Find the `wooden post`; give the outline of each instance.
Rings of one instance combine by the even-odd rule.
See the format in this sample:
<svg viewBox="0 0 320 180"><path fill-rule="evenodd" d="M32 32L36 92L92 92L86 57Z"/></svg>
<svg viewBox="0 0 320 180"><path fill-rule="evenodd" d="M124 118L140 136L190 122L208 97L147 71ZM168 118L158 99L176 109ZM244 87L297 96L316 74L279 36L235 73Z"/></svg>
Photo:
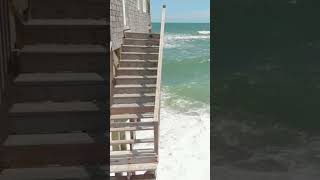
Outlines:
<svg viewBox="0 0 320 180"><path fill-rule="evenodd" d="M163 57L164 39L165 27L166 9L166 5L163 5L162 14L161 26L160 35L160 41L159 52L158 61L157 74L156 93L155 100L154 119L155 123L154 136L154 148L157 155L159 154L159 149L160 123L160 106L161 100L160 102L161 90L162 73Z"/></svg>

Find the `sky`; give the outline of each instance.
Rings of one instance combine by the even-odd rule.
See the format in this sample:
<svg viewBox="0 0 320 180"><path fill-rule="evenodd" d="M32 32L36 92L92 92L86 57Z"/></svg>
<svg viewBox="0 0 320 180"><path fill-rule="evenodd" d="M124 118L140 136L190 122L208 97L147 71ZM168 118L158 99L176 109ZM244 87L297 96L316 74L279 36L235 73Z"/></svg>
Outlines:
<svg viewBox="0 0 320 180"><path fill-rule="evenodd" d="M210 22L210 0L151 0L152 7L151 11L152 17L152 22L160 22L161 20L161 12L162 8L161 8L164 3L167 5L167 16L166 21L169 22L181 22L188 23L186 22L193 23L201 23L205 22L206 23Z"/></svg>

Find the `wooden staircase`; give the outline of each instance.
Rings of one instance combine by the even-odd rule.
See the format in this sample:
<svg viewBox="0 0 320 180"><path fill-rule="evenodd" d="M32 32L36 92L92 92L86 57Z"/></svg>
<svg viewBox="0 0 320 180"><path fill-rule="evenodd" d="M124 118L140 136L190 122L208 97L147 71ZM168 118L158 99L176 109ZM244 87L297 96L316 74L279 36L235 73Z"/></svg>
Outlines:
<svg viewBox="0 0 320 180"><path fill-rule="evenodd" d="M160 34L146 33L141 33L125 32L124 43L122 47L121 56L118 67L116 72L115 81L112 92L113 92L111 110L111 117L110 132L114 134L111 137L111 152L110 156L111 162L110 172L120 176L132 176L137 172L141 172L149 175L155 175L155 171L158 163L158 156L153 145L147 148L143 147L139 147L139 144L152 144L156 143L154 137L147 137L138 138L135 134L139 131L150 131L152 136L158 123L154 118L155 102L156 90L159 49L160 38Z"/></svg>
<svg viewBox="0 0 320 180"><path fill-rule="evenodd" d="M109 34L109 26L106 20L106 15L109 10L105 0L29 0L29 7L24 18L15 12L17 37L14 62L15 75L10 82L10 106L9 110L10 134L0 148L1 155L0 160L0 180L57 180L72 179L77 180L106 179L109 175L105 166L108 161L106 129L109 115L109 69L108 54L109 48L104 45L110 41Z"/></svg>
<svg viewBox="0 0 320 180"><path fill-rule="evenodd" d="M110 171L111 179L119 180L122 179L136 179L155 180L157 167L159 159L159 148L160 106L162 67L164 42L166 5L163 5L161 27L160 34L150 33L145 33L125 32L121 51L119 64L117 65L112 90L112 100L110 122Z"/></svg>

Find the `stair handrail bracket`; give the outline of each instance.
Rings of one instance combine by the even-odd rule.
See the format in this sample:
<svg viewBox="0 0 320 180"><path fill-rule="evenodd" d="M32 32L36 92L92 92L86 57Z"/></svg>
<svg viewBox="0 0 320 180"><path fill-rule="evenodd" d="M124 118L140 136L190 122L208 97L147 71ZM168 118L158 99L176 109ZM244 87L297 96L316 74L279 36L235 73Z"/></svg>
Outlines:
<svg viewBox="0 0 320 180"><path fill-rule="evenodd" d="M164 39L165 29L166 9L166 5L163 5L162 10L162 17L161 21L160 38L159 51L158 60L157 73L156 90L155 100L154 117L154 121L156 122L155 126L154 135L154 140L155 140L154 144L154 148L157 155L159 155L159 139L160 133L159 129L160 125L160 108L161 102L160 100L161 92L162 71L163 59Z"/></svg>

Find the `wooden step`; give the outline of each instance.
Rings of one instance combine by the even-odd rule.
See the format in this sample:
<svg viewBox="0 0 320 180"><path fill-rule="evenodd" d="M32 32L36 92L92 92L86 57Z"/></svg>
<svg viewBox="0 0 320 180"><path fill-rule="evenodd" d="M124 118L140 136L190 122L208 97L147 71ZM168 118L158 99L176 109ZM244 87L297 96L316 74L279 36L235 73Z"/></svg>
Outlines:
<svg viewBox="0 0 320 180"><path fill-rule="evenodd" d="M91 102L59 102L61 103L53 102L39 102L35 103L18 103L13 105L10 109L10 119L11 125L10 132L18 134L47 133L69 132L74 131L80 131L103 132L106 130L106 112L103 112L103 108L98 105Z"/></svg>
<svg viewBox="0 0 320 180"><path fill-rule="evenodd" d="M119 66L122 67L157 67L157 64L158 60L120 60Z"/></svg>
<svg viewBox="0 0 320 180"><path fill-rule="evenodd" d="M129 114L146 113L153 112L154 110L154 103L145 103L143 104L133 103L131 104L113 104L111 107L111 113L112 115L119 114L123 114L127 113Z"/></svg>
<svg viewBox="0 0 320 180"><path fill-rule="evenodd" d="M156 180L156 178L155 174L143 174L141 175L134 175L130 176L130 180ZM111 175L110 180L127 180L127 176L112 176Z"/></svg>
<svg viewBox="0 0 320 180"><path fill-rule="evenodd" d="M143 33L129 32L125 32L125 37L128 38L144 39L160 39L160 34L156 33Z"/></svg>
<svg viewBox="0 0 320 180"><path fill-rule="evenodd" d="M31 168L27 168L7 169L3 170L0 174L0 179L3 180L72 180L93 180L91 179L98 180L104 180L109 177L109 175L106 171L107 169L106 167L98 166L67 166L63 167L53 167Z"/></svg>
<svg viewBox="0 0 320 180"><path fill-rule="evenodd" d="M158 58L158 53L149 53L133 52L122 52L121 55L121 59L130 60L157 60Z"/></svg>
<svg viewBox="0 0 320 180"><path fill-rule="evenodd" d="M116 80L116 84L156 84L156 76L116 76L115 79Z"/></svg>
<svg viewBox="0 0 320 180"><path fill-rule="evenodd" d="M46 85L59 83L60 84L103 84L106 82L105 81L102 77L95 73L22 73L24 74L20 74L15 78L14 83L17 85L30 85L39 84Z"/></svg>
<svg viewBox="0 0 320 180"><path fill-rule="evenodd" d="M157 39L140 39L128 38L124 38L124 45L133 45L148 46L159 46L159 42L161 42Z"/></svg>
<svg viewBox="0 0 320 180"><path fill-rule="evenodd" d="M107 2L103 0L61 0L30 0L30 16L35 19L40 18L94 18L94 19L107 17L106 14L108 10Z"/></svg>
<svg viewBox="0 0 320 180"><path fill-rule="evenodd" d="M110 128L110 132L117 132L132 131L145 131L154 130L154 128L153 127L145 126L134 126L136 127L131 127L115 128Z"/></svg>
<svg viewBox="0 0 320 180"><path fill-rule="evenodd" d="M111 140L110 145L114 145L127 144L134 144L149 143L153 143L154 141L154 139L152 138L148 138L150 139L139 139L123 140Z"/></svg>
<svg viewBox="0 0 320 180"><path fill-rule="evenodd" d="M108 56L108 52L105 46L97 45L83 44L79 45L61 44L37 44L33 45L27 45L20 49L15 49L19 53L16 57L19 72L24 73L41 73L48 72L46 73L61 72L96 72L102 74L106 74L105 70L109 68L109 63L103 60Z"/></svg>
<svg viewBox="0 0 320 180"><path fill-rule="evenodd" d="M149 53L159 53L159 46L149 46L133 45L123 45L122 48L122 52L134 52Z"/></svg>
<svg viewBox="0 0 320 180"><path fill-rule="evenodd" d="M136 119L140 119L153 118L153 113L148 113L150 114L124 114L112 115L110 116L110 120L121 120Z"/></svg>
<svg viewBox="0 0 320 180"><path fill-rule="evenodd" d="M67 133L63 134L42 134L20 135L9 135L3 146L3 157L1 160L4 167L11 168L35 167L51 165L68 165L91 164L104 164L107 160L105 142L105 138L103 134L97 135L82 133Z"/></svg>
<svg viewBox="0 0 320 180"><path fill-rule="evenodd" d="M107 47L103 45L83 44L37 44L33 45L26 45L21 49L16 49L20 54L27 53L56 53L63 54L78 53L82 55L87 53L90 54L101 53L105 54L107 51Z"/></svg>
<svg viewBox="0 0 320 180"><path fill-rule="evenodd" d="M138 149L140 150L126 151L114 151L110 152L110 164L113 165L133 164L144 163L153 163L157 162L157 156L153 149Z"/></svg>
<svg viewBox="0 0 320 180"><path fill-rule="evenodd" d="M128 172L145 171L155 171L157 168L157 163L140 163L142 164L137 164L115 165L111 165L110 168L110 172L113 173Z"/></svg>
<svg viewBox="0 0 320 180"><path fill-rule="evenodd" d="M28 21L24 23L23 32L23 40L24 44L47 44L63 43L68 44L99 44L103 45L108 39L109 30L109 26L105 20L83 19L34 19Z"/></svg>
<svg viewBox="0 0 320 180"><path fill-rule="evenodd" d="M121 76L136 75L134 76L149 75L156 75L157 73L157 68L155 67L119 67L117 70L117 75Z"/></svg>
<svg viewBox="0 0 320 180"><path fill-rule="evenodd" d="M156 84L122 84L124 85L120 84L122 85L115 85L114 88L114 93L155 93Z"/></svg>
<svg viewBox="0 0 320 180"><path fill-rule="evenodd" d="M141 126L145 127L147 126L151 127L157 124L158 122L151 120L153 121L147 121L131 122L111 122L110 125L111 128L119 128L134 127L143 127Z"/></svg>
<svg viewBox="0 0 320 180"><path fill-rule="evenodd" d="M114 94L113 97L113 103L118 104L123 104L136 103L140 103L155 102L155 93L144 93L140 94Z"/></svg>
<svg viewBox="0 0 320 180"><path fill-rule="evenodd" d="M107 82L99 75L95 73L24 73L17 76L14 81L14 102L37 101L65 101L80 100L84 101L95 100L101 100L106 99L107 95Z"/></svg>

